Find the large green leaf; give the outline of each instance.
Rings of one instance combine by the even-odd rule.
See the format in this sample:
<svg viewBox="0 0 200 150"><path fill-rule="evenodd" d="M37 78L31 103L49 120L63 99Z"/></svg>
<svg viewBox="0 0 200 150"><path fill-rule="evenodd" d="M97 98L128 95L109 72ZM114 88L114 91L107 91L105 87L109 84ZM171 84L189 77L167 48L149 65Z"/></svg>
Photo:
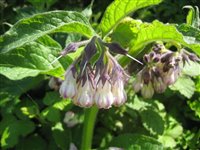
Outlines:
<svg viewBox="0 0 200 150"><path fill-rule="evenodd" d="M155 139L147 136L135 134L124 134L114 138L109 145L109 146L122 148L128 150L136 149L143 150L163 150L163 146Z"/></svg>
<svg viewBox="0 0 200 150"><path fill-rule="evenodd" d="M115 0L107 9L105 12L100 24L101 31L103 32L103 35L105 35L110 32L113 28L122 18L126 16L130 13L137 10L138 9L152 5L154 5L159 3L163 0Z"/></svg>
<svg viewBox="0 0 200 150"><path fill-rule="evenodd" d="M1 84L0 89L0 106L6 107L5 106L4 104L9 101L14 100L14 98L18 98L19 96L32 88L36 87L44 78L43 76L40 76L33 78L32 77L26 78L22 80L13 81L1 75L0 76L0 80Z"/></svg>
<svg viewBox="0 0 200 150"><path fill-rule="evenodd" d="M8 53L4 53L0 54L0 74L2 74L8 78L12 80L18 80L26 77L30 77L36 76L40 73L45 74L47 74L58 77L64 74L64 69L58 60L55 64L50 64L55 60L59 53L61 49L61 46L55 41L48 36L45 36L40 38L37 41L31 42L27 44ZM72 59L69 56L65 57L65 62L71 63Z"/></svg>
<svg viewBox="0 0 200 150"><path fill-rule="evenodd" d="M18 142L19 135L20 136L25 136L30 133L35 129L34 123L28 120L19 120L14 122L13 122L6 127L3 132L1 139L1 144L2 148L10 148L17 144Z"/></svg>
<svg viewBox="0 0 200 150"><path fill-rule="evenodd" d="M191 40L187 38L186 38L179 32L178 31L174 25L166 24L164 24L158 21L154 21L153 23L148 25L144 24L145 25L140 27L140 32L138 32L138 34L137 38L132 40L131 45L130 53L143 49L146 45L154 41L160 41L173 42L177 42L185 46L186 47L190 48L199 55L200 55L200 45L199 43L195 41L195 38Z"/></svg>
<svg viewBox="0 0 200 150"><path fill-rule="evenodd" d="M58 123L53 127L52 126L52 130L53 138L54 138L57 145L57 146L63 150L64 150L68 149L71 142L71 139L69 130L64 129L62 124L60 122Z"/></svg>
<svg viewBox="0 0 200 150"><path fill-rule="evenodd" d="M141 116L144 127L148 130L153 134L161 134L159 135L163 134L164 130L164 122L162 118L158 113L154 111L149 109L150 110L145 110L141 112Z"/></svg>
<svg viewBox="0 0 200 150"><path fill-rule="evenodd" d="M188 99L192 97L195 91L195 84L193 80L189 77L185 76L181 76L183 77L179 77L177 81L176 80L175 84L170 86L170 89L177 91L178 91L184 96L188 98Z"/></svg>
<svg viewBox="0 0 200 150"><path fill-rule="evenodd" d="M199 42L197 37L199 37L200 32L196 32L195 37L187 36L185 36L179 32L175 26L176 25L168 24L164 24L156 20L152 23L148 24L147 23L143 23L138 27L138 31L137 33L130 43L130 47L129 54L135 56L136 56L143 51L146 46L151 43L157 41L171 42L173 43L175 42L180 44L191 49L193 51L198 55L200 56L200 42ZM120 60L120 64L121 62L123 66L125 64L130 60L126 57L123 57ZM134 35L137 32L133 32ZM193 32L193 30L189 30L192 32ZM181 30L180 27L179 30Z"/></svg>
<svg viewBox="0 0 200 150"><path fill-rule="evenodd" d="M36 134L30 136L29 137L24 139L20 141L16 147L16 150L28 150L26 149L31 150L42 150L47 149L47 144L45 140L40 136Z"/></svg>
<svg viewBox="0 0 200 150"><path fill-rule="evenodd" d="M29 18L27 18L23 19L18 22L7 32L2 36L0 38L0 53L9 51L17 48L22 46L27 43L35 40L47 34L53 33L56 32L74 32L82 34L88 37L90 37L95 34L94 31L90 25L89 21L83 16L79 13L78 12L64 11L51 11L53 12L48 12L35 15Z"/></svg>

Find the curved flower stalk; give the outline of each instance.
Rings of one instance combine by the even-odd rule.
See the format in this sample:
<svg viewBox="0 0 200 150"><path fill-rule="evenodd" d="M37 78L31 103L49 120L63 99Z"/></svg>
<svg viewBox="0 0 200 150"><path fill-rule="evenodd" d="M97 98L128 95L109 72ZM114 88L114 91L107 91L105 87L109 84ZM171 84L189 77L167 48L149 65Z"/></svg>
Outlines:
<svg viewBox="0 0 200 150"><path fill-rule="evenodd" d="M84 51L80 57L68 68L65 75L65 79L60 88L60 93L62 97L67 98L71 98L74 103L75 104L82 107L90 107L95 105L99 108L109 109L113 105L118 106L122 105L126 100L126 94L124 88L124 84L128 76L126 74L124 70L118 63L113 56L109 53L108 49L113 52L124 54L127 52L114 42L114 46L110 43L105 43L100 39L94 36L85 47ZM71 44L70 47L75 48ZM112 48L115 47L116 51ZM116 45L118 46L116 49Z"/></svg>
<svg viewBox="0 0 200 150"><path fill-rule="evenodd" d="M169 85L170 85L174 84L180 75L181 73L181 66L190 61L199 61L199 58L195 55L191 53L190 53L183 49L178 52L172 52L171 50L165 49L163 45L156 45L153 49L153 51L148 54L144 55L143 59L146 64L142 70L136 75L136 78L132 85L136 93L137 92L141 91L142 96L145 98L150 98L154 95L155 91L157 93L163 93Z"/></svg>

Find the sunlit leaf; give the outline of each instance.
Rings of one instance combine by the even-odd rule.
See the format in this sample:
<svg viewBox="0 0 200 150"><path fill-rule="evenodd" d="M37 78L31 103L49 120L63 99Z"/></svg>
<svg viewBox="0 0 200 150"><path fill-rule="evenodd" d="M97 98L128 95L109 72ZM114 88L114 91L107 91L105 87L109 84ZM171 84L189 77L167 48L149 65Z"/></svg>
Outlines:
<svg viewBox="0 0 200 150"><path fill-rule="evenodd" d="M47 34L53 33L56 32L74 32L85 35L85 36L90 37L95 34L93 29L92 29L88 20L78 12L64 11L54 11L50 12L47 12L35 15L29 18L27 18L23 19L18 22L7 32L1 37L0 38L0 52L7 52L11 50L15 49L35 40Z"/></svg>
<svg viewBox="0 0 200 150"><path fill-rule="evenodd" d="M136 146L139 149L158 150L163 150L163 146L155 139L147 136L135 134L123 134L119 136L114 138L109 145L109 146L116 147L117 147L130 150L135 148Z"/></svg>
<svg viewBox="0 0 200 150"><path fill-rule="evenodd" d="M100 26L101 30L103 33L103 35L105 35L111 31L119 22L122 19L130 13L135 11L141 8L157 4L161 2L163 0L142 0L138 1L134 0L116 0L109 6L108 6L101 21Z"/></svg>
<svg viewBox="0 0 200 150"><path fill-rule="evenodd" d="M144 127L148 130L153 134L159 134L161 135L164 131L164 121L160 115L156 112L150 109L146 110L145 110L141 112L141 116Z"/></svg>
<svg viewBox="0 0 200 150"><path fill-rule="evenodd" d="M170 86L170 89L177 91L178 91L184 96L188 98L191 98L194 93L195 89L195 85L194 81L190 78L186 76L181 76L183 77L179 77L177 81L176 80L175 84Z"/></svg>
<svg viewBox="0 0 200 150"><path fill-rule="evenodd" d="M50 75L59 77L63 75L65 70L64 69L59 61L58 61L53 64L51 64L57 57L61 49L61 46L55 41L51 38L47 36L43 36L45 37L40 38L35 42L31 42L27 44L8 53L4 53L0 54L0 74L2 74L8 78L12 80L18 80L26 77L30 77L36 76L41 73L42 74L48 74ZM69 56L65 57L65 62L71 63L72 59Z"/></svg>

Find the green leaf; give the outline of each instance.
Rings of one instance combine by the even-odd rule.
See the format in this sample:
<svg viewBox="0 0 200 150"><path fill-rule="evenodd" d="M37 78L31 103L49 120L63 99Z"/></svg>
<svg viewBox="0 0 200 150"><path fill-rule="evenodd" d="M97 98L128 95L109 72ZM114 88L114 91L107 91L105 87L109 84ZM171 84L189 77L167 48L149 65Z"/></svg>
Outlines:
<svg viewBox="0 0 200 150"><path fill-rule="evenodd" d="M168 148L171 147L169 148L174 148L176 145L176 141L174 140L175 139L169 136L165 135L160 137L159 136L159 140L163 145L164 147Z"/></svg>
<svg viewBox="0 0 200 150"><path fill-rule="evenodd" d="M174 41L179 43L186 47L190 48L199 55L200 55L200 44L197 43L193 40L191 40L185 39L183 35L179 32L178 31L174 25L164 24L158 21L154 21L152 24L148 24L150 25L145 24L140 27L140 32L138 32L138 34L137 38L132 40L131 45L130 53L132 53L136 51L141 50L148 44L154 41L159 41L172 42Z"/></svg>
<svg viewBox="0 0 200 150"><path fill-rule="evenodd" d="M200 45L200 29L196 28L193 27L187 24L182 24L177 26L178 31L182 33L185 37L193 37L197 44L199 42Z"/></svg>
<svg viewBox="0 0 200 150"><path fill-rule="evenodd" d="M129 55L136 56L145 50L145 46L146 48L150 43L158 41L170 42L173 43L175 42L180 44L184 46L185 47L189 48L193 51L198 55L200 56L200 45L199 41L195 37L196 37L200 38L199 37L200 32L199 31L194 35L196 36L194 37L193 37L187 36L182 35L177 29L175 25L169 24L164 24L156 20L152 23L148 24L149 23L143 23L139 26L138 27L138 31L137 33L130 43ZM130 59L126 57L122 57L119 61L120 61L122 65L123 65L127 64L130 60Z"/></svg>
<svg viewBox="0 0 200 150"><path fill-rule="evenodd" d="M183 70L183 73L189 76L199 76L200 74L200 64L197 62L189 61L189 63L185 63L185 67L184 65L182 72Z"/></svg>
<svg viewBox="0 0 200 150"><path fill-rule="evenodd" d="M189 10L186 20L188 25L191 25L193 27L199 28L200 26L199 9L196 5L195 9L196 7L196 11L192 6L185 6L182 8L188 8Z"/></svg>
<svg viewBox="0 0 200 150"><path fill-rule="evenodd" d="M42 150L47 149L47 144L43 138L40 136L35 134L33 135L32 135L29 137L20 141L16 147L16 150Z"/></svg>
<svg viewBox="0 0 200 150"><path fill-rule="evenodd" d="M47 92L43 100L43 102L44 104L50 106L48 105L52 105L56 102L61 100L59 99L61 99L59 94L56 90L56 93L55 91L53 92Z"/></svg>
<svg viewBox="0 0 200 150"><path fill-rule="evenodd" d="M64 129L61 123L60 122L58 123L53 127L52 126L52 131L53 137L58 147L59 147L63 150L69 149L69 146L71 142L70 133L69 131Z"/></svg>
<svg viewBox="0 0 200 150"><path fill-rule="evenodd" d="M43 76L39 76L34 78L31 77L16 81L12 81L1 75L0 76L1 85L3 85L4 86L0 86L0 105L4 106L3 104L8 101L13 100L14 100L13 97L18 97L22 94L38 85L44 78Z"/></svg>
<svg viewBox="0 0 200 150"><path fill-rule="evenodd" d="M152 110L148 109L149 110L145 110L140 113L144 127L148 130L153 134L157 134L156 135L158 134L162 135L164 131L164 122L161 116L156 112Z"/></svg>
<svg viewBox="0 0 200 150"><path fill-rule="evenodd" d="M1 144L2 148L10 148L14 146L18 143L18 140L19 136L25 136L30 133L35 129L34 123L30 121L26 120L27 121L23 120L19 120L21 121L16 121L10 124L4 129L1 139Z"/></svg>
<svg viewBox="0 0 200 150"><path fill-rule="evenodd" d="M17 119L12 115L8 115L4 116L0 123L0 134L2 134L5 128L10 124L14 123Z"/></svg>
<svg viewBox="0 0 200 150"><path fill-rule="evenodd" d="M132 134L125 134L121 135L117 137L113 138L113 139L109 145L109 146L122 148L125 149L130 150L135 148L136 147L138 148L136 149L147 150L163 150L163 145L162 147L161 143L157 142L157 140L153 138L143 135L133 134Z"/></svg>
<svg viewBox="0 0 200 150"><path fill-rule="evenodd" d="M51 106L42 111L41 116L42 114L42 118L43 117L49 121L52 122L59 122L61 119L61 114L59 110Z"/></svg>
<svg viewBox="0 0 200 150"><path fill-rule="evenodd" d="M193 80L189 77L185 76L180 76L182 77L179 77L177 81L176 80L175 84L170 86L170 89L175 91L179 91L182 95L188 98L188 99L191 98L195 91L195 84Z"/></svg>
<svg viewBox="0 0 200 150"><path fill-rule="evenodd" d="M140 111L146 108L146 107L150 106L150 104L146 102L145 101L140 99L136 94L133 100L133 102L125 104L130 108L138 111Z"/></svg>
<svg viewBox="0 0 200 150"><path fill-rule="evenodd" d="M47 93L43 101L46 105L50 105L50 106L43 110L42 113L42 117L46 118L48 121L55 122L59 122L61 119L61 111L66 111L72 107L72 104L70 100L68 99L61 99L61 98L58 93L56 95L56 92L50 92L48 93Z"/></svg>
<svg viewBox="0 0 200 150"><path fill-rule="evenodd" d="M158 4L163 0L136 0L138 1L134 0L115 0L112 4L108 6L101 21L100 26L102 32L104 36L110 32L117 24L122 19L130 13L135 11L141 8L142 8L153 5Z"/></svg>
<svg viewBox="0 0 200 150"><path fill-rule="evenodd" d="M143 23L139 20L135 20L129 17L127 17L123 19L113 31L111 35L110 34L112 41L113 41L118 43L124 47L128 47L130 42L132 39L136 38L137 34L139 31L140 25Z"/></svg>
<svg viewBox="0 0 200 150"><path fill-rule="evenodd" d="M195 115L199 117L200 119L200 98L198 99L197 99L193 101L187 101L187 102L190 107L195 113Z"/></svg>
<svg viewBox="0 0 200 150"><path fill-rule="evenodd" d="M56 59L61 49L61 47L58 43L48 36L40 37L37 41L27 44L8 53L4 53L0 54L0 74L2 74L12 80L18 80L26 77L30 77L37 76L39 73L44 74L53 75L51 76L59 77L64 74L65 71L59 61L58 61L53 64L51 64L52 61ZM65 62L71 63L71 58L69 56L65 57Z"/></svg>
<svg viewBox="0 0 200 150"><path fill-rule="evenodd" d="M95 34L88 20L78 12L64 11L50 11L52 12L47 12L35 15L29 18L27 18L23 19L18 22L7 32L1 37L0 38L0 53L9 51L17 48L22 46L27 43L31 42L47 34L53 33L56 32L74 32L85 35L85 36L90 37Z"/></svg>

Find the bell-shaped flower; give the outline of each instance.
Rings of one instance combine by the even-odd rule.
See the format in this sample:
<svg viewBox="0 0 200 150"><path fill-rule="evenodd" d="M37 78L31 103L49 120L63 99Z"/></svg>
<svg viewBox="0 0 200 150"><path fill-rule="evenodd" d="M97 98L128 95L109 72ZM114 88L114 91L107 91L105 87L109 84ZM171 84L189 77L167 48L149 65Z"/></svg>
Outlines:
<svg viewBox="0 0 200 150"><path fill-rule="evenodd" d="M72 98L76 95L77 91L76 79L75 78L72 71L72 66L70 66L66 72L65 77L65 79L61 85L60 89L59 91L62 97L67 98Z"/></svg>
<svg viewBox="0 0 200 150"><path fill-rule="evenodd" d="M77 93L73 100L73 102L77 105L81 106L82 107L91 107L94 103L93 99L94 91L94 90L89 80L88 80L83 84L83 86L81 82L78 86Z"/></svg>
<svg viewBox="0 0 200 150"><path fill-rule="evenodd" d="M124 89L124 82L121 80L117 80L119 81L116 81L112 87L112 91L114 100L113 104L116 106L119 106L123 104L123 102L124 104L127 98L126 93Z"/></svg>
<svg viewBox="0 0 200 150"><path fill-rule="evenodd" d="M111 107L114 101L113 93L112 93L111 89L111 85L108 81L107 79L104 84L102 81L102 80L98 83L97 87L98 86L96 89L94 97L95 103L99 108L102 108L107 109Z"/></svg>
<svg viewBox="0 0 200 150"><path fill-rule="evenodd" d="M141 93L143 97L149 99L150 97L151 99L154 93L154 89L153 86L151 82L147 83L149 84L144 84L141 90Z"/></svg>

